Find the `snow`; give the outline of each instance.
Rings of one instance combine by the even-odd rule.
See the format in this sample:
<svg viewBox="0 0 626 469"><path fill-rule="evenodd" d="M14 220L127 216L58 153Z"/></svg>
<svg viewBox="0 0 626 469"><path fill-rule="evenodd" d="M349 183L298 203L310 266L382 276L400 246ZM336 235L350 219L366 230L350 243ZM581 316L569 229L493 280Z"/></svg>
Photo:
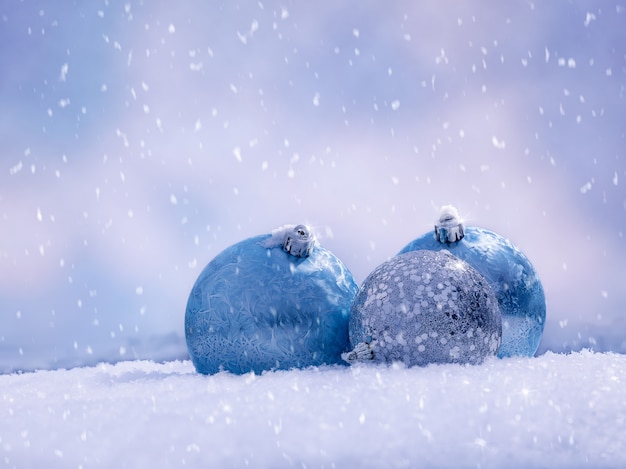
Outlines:
<svg viewBox="0 0 626 469"><path fill-rule="evenodd" d="M625 467L624 378L626 343L625 157L624 153L626 10L618 0L580 6L577 2L461 2L453 8L439 1L378 3L359 8L349 2L290 2L287 7L265 2L151 2L52 2L33 0L0 4L0 52L5 67L0 85L0 467L246 467ZM198 375L188 360L184 331L185 301L198 274L222 249L290 222L314 227L321 244L341 260L359 283L411 240L432 229L440 205L456 203L468 226L481 226L509 238L528 256L543 283L548 308L537 358L493 359L474 367L447 365L413 368L362 365L273 372L258 376Z"/></svg>
<svg viewBox="0 0 626 469"><path fill-rule="evenodd" d="M237 376L224 372L211 376L198 375L189 361L154 362L132 361L88 367L0 376L0 463L5 467L133 467L313 467L544 468L614 468L626 466L626 355L585 351L566 354L547 353L537 358L490 358L479 366L443 365L407 368L401 365L332 366Z"/></svg>

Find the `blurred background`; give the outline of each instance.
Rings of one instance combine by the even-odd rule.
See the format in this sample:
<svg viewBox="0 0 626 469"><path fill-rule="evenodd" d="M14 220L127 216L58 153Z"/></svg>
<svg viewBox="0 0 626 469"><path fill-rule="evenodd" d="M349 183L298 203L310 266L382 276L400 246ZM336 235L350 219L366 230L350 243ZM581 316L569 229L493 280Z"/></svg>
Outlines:
<svg viewBox="0 0 626 469"><path fill-rule="evenodd" d="M65 367L140 358L159 360L187 358L183 325L187 296L201 269L226 246L288 223L309 223L323 245L342 259L360 284L374 268L432 227L442 204L455 204L469 225L482 226L507 237L529 257L542 279L548 303L546 330L538 353L581 350L626 352L626 7L620 0L563 2L376 2L372 1L320 2L139 1L61 2L9 0L0 7L0 372Z"/></svg>

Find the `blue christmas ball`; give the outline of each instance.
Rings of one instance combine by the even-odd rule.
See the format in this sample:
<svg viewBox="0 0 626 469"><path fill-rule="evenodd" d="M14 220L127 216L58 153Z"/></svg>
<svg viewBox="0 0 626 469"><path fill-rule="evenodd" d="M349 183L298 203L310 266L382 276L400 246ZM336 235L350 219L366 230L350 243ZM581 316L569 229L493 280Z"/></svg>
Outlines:
<svg viewBox="0 0 626 469"><path fill-rule="evenodd" d="M283 227L270 234L254 237L240 242L224 250L207 265L196 281L189 296L185 318L185 333L189 353L198 373L211 374L224 370L239 374L275 369L285 369L341 362L341 353L348 349L348 321L350 305L358 287L351 273L338 258L319 244L305 225Z"/></svg>
<svg viewBox="0 0 626 469"><path fill-rule="evenodd" d="M401 361L408 366L447 363L479 364L488 356L495 356L501 341L501 317L497 301L487 281L470 265L445 251L438 252L421 250L399 255L377 267L362 284L351 306L349 326L349 334L352 350L342 356L350 363L361 361L386 362Z"/></svg>
<svg viewBox="0 0 626 469"><path fill-rule="evenodd" d="M475 227L465 227L456 209L451 206L444 206L439 220L434 230L416 239L403 248L399 253L405 253L417 250L446 250L470 264L487 279L497 298L502 316L502 344L498 353L498 357L519 356L533 356L537 350L543 333L546 314L546 304L544 292L541 282L533 266L526 256L507 239L491 231Z"/></svg>

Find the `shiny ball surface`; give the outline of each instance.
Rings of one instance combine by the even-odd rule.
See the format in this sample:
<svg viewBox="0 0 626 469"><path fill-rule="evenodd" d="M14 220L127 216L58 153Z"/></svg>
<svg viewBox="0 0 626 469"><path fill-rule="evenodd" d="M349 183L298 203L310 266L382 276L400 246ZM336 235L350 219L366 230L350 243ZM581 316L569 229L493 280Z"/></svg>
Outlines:
<svg viewBox="0 0 626 469"><path fill-rule="evenodd" d="M207 265L196 281L189 296L185 318L185 334L189 353L198 373L211 374L224 370L239 374L269 370L337 363L341 363L341 355L348 347L348 321L350 304L358 288L351 274L341 261L329 251L315 243L305 257L297 257L270 243L272 235L263 235L242 241L224 250Z"/></svg>
<svg viewBox="0 0 626 469"><path fill-rule="evenodd" d="M486 280L467 263L446 252L425 251L421 250L399 255L377 267L364 281L351 307L349 329L351 347L354 353L343 355L348 361L369 360L388 363L399 361L409 366L437 363L460 363L479 364L487 357L495 355L501 342L501 326L499 309L494 295Z"/></svg>

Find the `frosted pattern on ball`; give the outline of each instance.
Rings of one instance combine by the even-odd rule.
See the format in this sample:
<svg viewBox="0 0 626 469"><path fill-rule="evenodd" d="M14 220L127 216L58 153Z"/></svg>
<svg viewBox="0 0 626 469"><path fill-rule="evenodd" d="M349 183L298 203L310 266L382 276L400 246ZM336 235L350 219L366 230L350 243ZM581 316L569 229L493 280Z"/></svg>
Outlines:
<svg viewBox="0 0 626 469"><path fill-rule="evenodd" d="M344 356L348 361L362 359L367 354L363 351L368 348L372 356L366 357L376 362L401 361L408 365L425 365L433 363L481 363L486 357L495 355L501 340L501 323L497 300L485 279L468 264L446 252L415 251L397 256L377 267L365 280L352 304L349 327L350 341L354 351Z"/></svg>
<svg viewBox="0 0 626 469"><path fill-rule="evenodd" d="M436 240L434 231L427 233L408 244L400 253L426 249L435 251L446 250L468 263L482 274L490 284L497 298L502 316L503 337L502 344L498 353L498 357L519 356L533 356L538 348L543 332L546 315L546 304L544 292L541 282L533 266L526 256L507 239L491 231L475 227L465 227L465 235L459 242L443 243Z"/></svg>
<svg viewBox="0 0 626 469"><path fill-rule="evenodd" d="M224 250L207 265L196 281L189 296L185 318L185 332L189 353L196 368L200 373L211 374L224 370L239 374L253 371L257 373L272 369L284 369L341 362L341 355L348 347L348 321L350 304L358 288L351 274L341 261L329 251L315 244L307 257L297 257L285 252L278 243L272 241L271 235L264 235L240 242Z"/></svg>

